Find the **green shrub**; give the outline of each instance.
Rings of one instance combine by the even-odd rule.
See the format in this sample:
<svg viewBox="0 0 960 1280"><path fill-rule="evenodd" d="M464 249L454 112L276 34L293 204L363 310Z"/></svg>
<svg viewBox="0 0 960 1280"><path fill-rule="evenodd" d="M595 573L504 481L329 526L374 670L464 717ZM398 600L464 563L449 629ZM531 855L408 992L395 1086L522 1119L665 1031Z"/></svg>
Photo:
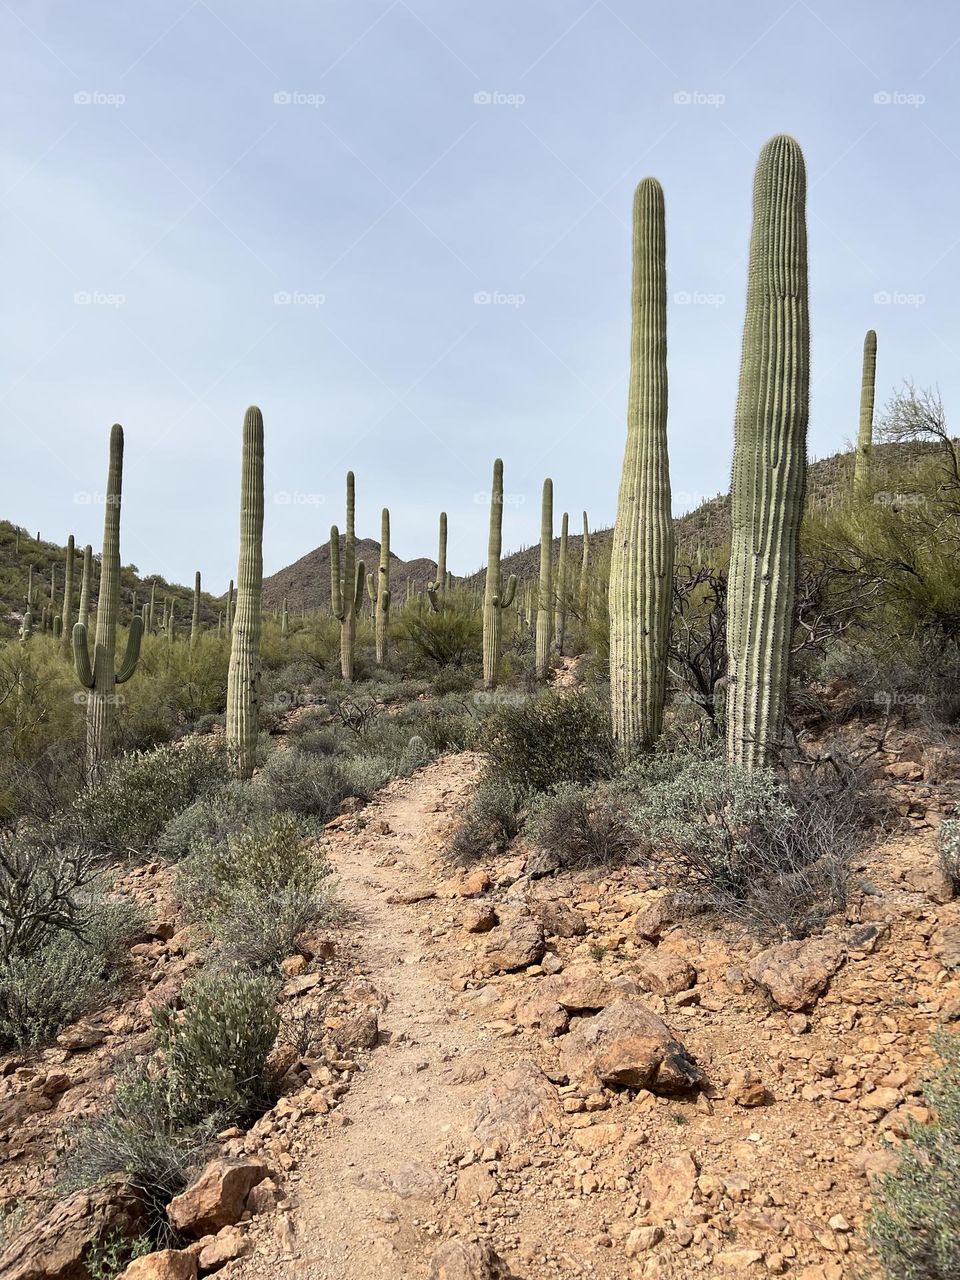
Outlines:
<svg viewBox="0 0 960 1280"><path fill-rule="evenodd" d="M602 787L584 787L574 783L564 783L536 797L530 807L528 834L537 846L557 859L560 867L567 869L624 863L636 858L639 840L637 831L624 804Z"/></svg>
<svg viewBox="0 0 960 1280"><path fill-rule="evenodd" d="M114 762L101 782L78 796L64 822L70 832L86 846L114 856L132 853L141 856L152 852L161 833L173 814L180 812L207 791L227 781L225 754L206 742L192 741L179 744L168 744L153 750L123 757Z"/></svg>
<svg viewBox="0 0 960 1280"><path fill-rule="evenodd" d="M491 779L505 782L523 791L544 792L563 782L586 783L609 776L615 767L616 755L610 727L608 707L588 693L549 690L529 698L522 695L487 695L493 698L513 698L511 702L500 701L484 725L480 737L480 745L487 755L487 773Z"/></svg>
<svg viewBox="0 0 960 1280"><path fill-rule="evenodd" d="M450 852L455 859L463 863L482 857L505 852L523 828L526 793L504 782L485 781L480 784L463 819L455 830L451 841Z"/></svg>
<svg viewBox="0 0 960 1280"><path fill-rule="evenodd" d="M417 667L425 671L454 667L478 666L482 650L482 616L475 600L470 596L464 594L444 593L442 610L435 614L427 602L421 601L403 612L400 619L398 641L401 649Z"/></svg>
<svg viewBox="0 0 960 1280"><path fill-rule="evenodd" d="M164 827L157 842L157 850L164 857L174 861L184 858L200 843L224 843L230 835L243 831L258 819L270 813L272 799L265 789L248 782L232 780L216 790L202 796L170 819Z"/></svg>
<svg viewBox="0 0 960 1280"><path fill-rule="evenodd" d="M153 1251L154 1246L149 1237L142 1235L133 1240L120 1229L116 1229L91 1245L84 1259L90 1280L116 1280L132 1261Z"/></svg>
<svg viewBox="0 0 960 1280"><path fill-rule="evenodd" d="M288 810L301 815L312 816L324 821L335 815L342 800L350 793L337 759L309 755L292 746L270 753L257 783L269 797L273 807L279 810Z"/></svg>
<svg viewBox="0 0 960 1280"><path fill-rule="evenodd" d="M451 693L469 693L474 687L478 674L477 670L461 667L445 666L440 669L434 677L432 683L432 692L436 698Z"/></svg>
<svg viewBox="0 0 960 1280"><path fill-rule="evenodd" d="M291 813L287 812L253 820L223 837L197 839L188 858L178 866L177 893L187 910L210 930L218 950L226 959L259 969L278 970L281 962L294 951L297 939L306 929L329 916L330 907L326 886L330 868L318 853L309 823Z"/></svg>
<svg viewBox="0 0 960 1280"><path fill-rule="evenodd" d="M960 822L956 819L946 819L941 822L938 840L938 852L940 864L944 872L949 878L955 890L960 890Z"/></svg>
<svg viewBox="0 0 960 1280"><path fill-rule="evenodd" d="M960 1035L942 1031L934 1042L942 1060L937 1075L924 1089L924 1100L935 1116L927 1125L913 1125L908 1140L899 1150L898 1166L880 1180L875 1204L867 1220L867 1237L879 1257L886 1280L952 1280L960 1274Z"/></svg>

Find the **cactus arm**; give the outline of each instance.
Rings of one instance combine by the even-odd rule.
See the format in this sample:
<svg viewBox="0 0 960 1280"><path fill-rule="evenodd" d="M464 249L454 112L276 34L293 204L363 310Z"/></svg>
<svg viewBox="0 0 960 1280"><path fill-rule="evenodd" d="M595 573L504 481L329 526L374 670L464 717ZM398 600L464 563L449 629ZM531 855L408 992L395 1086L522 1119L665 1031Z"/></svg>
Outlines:
<svg viewBox="0 0 960 1280"><path fill-rule="evenodd" d="M143 630L143 618L137 614L131 622L124 659L116 674L115 680L116 684L123 684L132 677L138 667Z"/></svg>
<svg viewBox="0 0 960 1280"><path fill-rule="evenodd" d="M88 632L86 624L79 622L74 625L72 636L75 671L79 682L84 688L90 689L94 687L94 674L90 659L88 643Z"/></svg>
<svg viewBox="0 0 960 1280"><path fill-rule="evenodd" d="M338 528L335 524L331 527L330 538L330 566L331 588L331 608L334 617L342 622L344 615L344 607L340 562L340 537Z"/></svg>
<svg viewBox="0 0 960 1280"><path fill-rule="evenodd" d="M354 609L359 611L363 601L366 576L365 563L361 560L356 563L355 574Z"/></svg>
<svg viewBox="0 0 960 1280"><path fill-rule="evenodd" d="M371 603L375 604L378 599L378 592L372 572L366 573L366 581L367 593Z"/></svg>
<svg viewBox="0 0 960 1280"><path fill-rule="evenodd" d="M500 599L499 603L502 610L510 607L514 600L516 592L518 580L516 574L511 574L508 579L507 586Z"/></svg>

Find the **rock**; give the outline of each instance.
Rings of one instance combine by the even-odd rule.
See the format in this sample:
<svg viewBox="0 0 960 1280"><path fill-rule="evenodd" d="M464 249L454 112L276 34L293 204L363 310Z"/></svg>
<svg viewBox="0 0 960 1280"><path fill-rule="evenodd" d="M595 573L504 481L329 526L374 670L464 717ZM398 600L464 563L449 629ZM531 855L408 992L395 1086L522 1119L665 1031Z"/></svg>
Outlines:
<svg viewBox="0 0 960 1280"><path fill-rule="evenodd" d="M331 1040L341 1055L346 1056L357 1050L368 1050L376 1047L379 1041L379 1019L376 1009L369 1008L361 1011L329 1032Z"/></svg>
<svg viewBox="0 0 960 1280"><path fill-rule="evenodd" d="M960 969L960 924L954 924L944 927L934 939L933 944L934 952L944 967L950 969Z"/></svg>
<svg viewBox="0 0 960 1280"><path fill-rule="evenodd" d="M560 1056L561 1066L571 1080L595 1087L601 1084L650 1089L654 1093L671 1094L689 1091L702 1083L702 1074L693 1059L660 1018L634 998L619 998L594 1017L581 1019L561 1043Z"/></svg>
<svg viewBox="0 0 960 1280"><path fill-rule="evenodd" d="M435 887L425 886L413 886L406 889L392 892L386 898L387 903L393 905L411 905L438 897Z"/></svg>
<svg viewBox="0 0 960 1280"><path fill-rule="evenodd" d="M30 1230L17 1233L0 1255L0 1275L5 1280L78 1280L88 1274L83 1260L91 1244L107 1235L133 1240L141 1234L143 1227L143 1207L132 1188L123 1183L114 1183L94 1190L77 1192L55 1204L34 1223Z"/></svg>
<svg viewBox="0 0 960 1280"><path fill-rule="evenodd" d="M810 1009L826 990L830 979L841 968L846 956L845 948L836 938L825 936L777 944L761 952L750 965L749 976L758 985L765 989L771 998L779 1007L796 1012Z"/></svg>
<svg viewBox="0 0 960 1280"><path fill-rule="evenodd" d="M470 905L464 912L462 918L462 926L468 933L485 933L497 926L498 919L495 909L490 903L477 904Z"/></svg>
<svg viewBox="0 0 960 1280"><path fill-rule="evenodd" d="M287 998L295 998L317 987L321 981L321 975L318 971L297 976L285 983L282 989L282 995Z"/></svg>
<svg viewBox="0 0 960 1280"><path fill-rule="evenodd" d="M300 976L306 970L308 962L304 955L297 953L284 959L281 964L281 970L285 977L290 978Z"/></svg>
<svg viewBox="0 0 960 1280"><path fill-rule="evenodd" d="M538 920L516 908L502 910L500 926L490 933L480 959L479 969L487 976L497 973L514 971L537 963L544 954L545 947L543 930Z"/></svg>
<svg viewBox="0 0 960 1280"><path fill-rule="evenodd" d="M932 860L907 869L906 878L907 884L916 891L922 893L930 900L939 904L950 902L955 896L953 881L937 861Z"/></svg>
<svg viewBox="0 0 960 1280"><path fill-rule="evenodd" d="M554 852L539 848L532 851L525 863L524 872L530 880L537 880L553 874L561 868L561 861L558 855Z"/></svg>
<svg viewBox="0 0 960 1280"><path fill-rule="evenodd" d="M242 1215L249 1191L271 1173L266 1165L254 1159L241 1160L217 1159L206 1166L198 1176L182 1193L171 1200L167 1210L168 1219L175 1230L196 1237L215 1233L223 1227L236 1223Z"/></svg>
<svg viewBox="0 0 960 1280"><path fill-rule="evenodd" d="M561 901L547 901L534 904L534 909L540 920L544 931L547 935L566 938L583 936L586 932L586 921L583 914Z"/></svg>
<svg viewBox="0 0 960 1280"><path fill-rule="evenodd" d="M659 1225L635 1227L629 1234L625 1241L625 1250L627 1257L631 1258L651 1249L663 1239L664 1231Z"/></svg>
<svg viewBox="0 0 960 1280"><path fill-rule="evenodd" d="M490 890L492 886L492 881L488 873L481 869L470 873L463 878L458 887L459 896L466 898L475 898Z"/></svg>
<svg viewBox="0 0 960 1280"><path fill-rule="evenodd" d="M468 1204L478 1203L485 1204L498 1192L498 1184L491 1169L481 1164L474 1164L460 1171L457 1179L455 1196L458 1201Z"/></svg>
<svg viewBox="0 0 960 1280"><path fill-rule="evenodd" d="M247 1197L245 1204L247 1211L255 1216L272 1212L278 1205L280 1197L279 1188L272 1178L268 1177L252 1188Z"/></svg>
<svg viewBox="0 0 960 1280"><path fill-rule="evenodd" d="M735 1072L731 1077L728 1087L728 1097L738 1105L749 1108L765 1105L772 1100L770 1094L759 1075L751 1069Z"/></svg>
<svg viewBox="0 0 960 1280"><path fill-rule="evenodd" d="M97 1046L103 1042L107 1035L106 1028L96 1027L88 1023L82 1022L67 1029L57 1036L57 1043L69 1053L76 1053Z"/></svg>
<svg viewBox="0 0 960 1280"><path fill-rule="evenodd" d="M676 913L672 908L669 897L660 897L638 914L634 921L634 929L637 936L641 939L647 941L657 941L665 930L676 922Z"/></svg>
<svg viewBox="0 0 960 1280"><path fill-rule="evenodd" d="M630 978L622 975L611 979L605 978L593 965L572 965L561 973L544 979L538 986L538 995L544 999L548 998L571 1014L597 1013L617 999L640 995L640 987Z"/></svg>
<svg viewBox="0 0 960 1280"><path fill-rule="evenodd" d="M502 1149L557 1129L560 1119L560 1109L556 1089L533 1060L525 1059L501 1075L497 1083L478 1101L473 1136L482 1147L499 1145Z"/></svg>
<svg viewBox="0 0 960 1280"><path fill-rule="evenodd" d="M190 1252L167 1249L145 1255L132 1261L117 1279L120 1280L197 1280L197 1260Z"/></svg>
<svg viewBox="0 0 960 1280"><path fill-rule="evenodd" d="M746 1270L764 1261L764 1255L761 1251L753 1249L729 1249L718 1252L714 1257L714 1264L723 1270L740 1272Z"/></svg>
<svg viewBox="0 0 960 1280"><path fill-rule="evenodd" d="M643 1193L650 1201L650 1216L664 1221L676 1218L691 1199L696 1188L698 1175L697 1166L688 1151L659 1162L653 1162L645 1168L642 1181Z"/></svg>
<svg viewBox="0 0 960 1280"><path fill-rule="evenodd" d="M696 972L691 964L682 957L669 952L657 950L641 954L634 967L638 980L646 990L662 995L674 995L692 988L696 981Z"/></svg>
<svg viewBox="0 0 960 1280"><path fill-rule="evenodd" d="M430 1280L512 1280L509 1268L487 1243L473 1243L457 1236L447 1241L436 1250L431 1260L429 1276Z"/></svg>
<svg viewBox="0 0 960 1280"><path fill-rule="evenodd" d="M241 1256L246 1252L247 1244L243 1231L238 1226L228 1226L221 1229L213 1239L200 1250L198 1258L199 1269L203 1271L215 1270L225 1263Z"/></svg>
<svg viewBox="0 0 960 1280"><path fill-rule="evenodd" d="M569 1013L548 994L539 989L528 999L518 1003L515 1013L516 1022L521 1026L528 1027L538 1026L546 1037L551 1038L561 1035L567 1030L569 1023Z"/></svg>

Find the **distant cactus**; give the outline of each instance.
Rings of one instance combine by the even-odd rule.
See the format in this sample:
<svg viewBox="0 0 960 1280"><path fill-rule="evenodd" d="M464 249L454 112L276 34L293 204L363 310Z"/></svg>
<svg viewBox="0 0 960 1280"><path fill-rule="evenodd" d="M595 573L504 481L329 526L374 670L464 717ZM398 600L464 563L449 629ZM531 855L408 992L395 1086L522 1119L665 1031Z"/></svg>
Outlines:
<svg viewBox="0 0 960 1280"><path fill-rule="evenodd" d="M809 377L809 330L804 159L798 143L782 134L765 144L755 173L747 300L737 406L731 502L731 553L728 593L727 759L750 770L776 761L781 751L788 689L799 536L805 491Z"/></svg>
<svg viewBox="0 0 960 1280"><path fill-rule="evenodd" d="M440 607L437 595L444 592L448 589L447 554L447 512L441 512L439 519L439 538L437 568L437 575L435 580L427 583L426 590L432 606L435 612L440 612Z"/></svg>
<svg viewBox="0 0 960 1280"><path fill-rule="evenodd" d="M877 334L872 328L866 332L863 348L859 427L854 470L854 487L857 494L862 495L868 486L872 456L877 346Z"/></svg>
<svg viewBox="0 0 960 1280"><path fill-rule="evenodd" d="M229 585L226 606L226 628L228 639L232 634L235 599L235 593L234 580L231 579Z"/></svg>
<svg viewBox="0 0 960 1280"><path fill-rule="evenodd" d="M492 690L496 688L500 656L501 632L502 623L501 612L513 603L517 582L515 575L511 575L505 591L502 590L501 550L502 544L503 482L503 462L498 458L494 464L491 495L487 569L485 582L483 612L483 677L485 689Z"/></svg>
<svg viewBox="0 0 960 1280"><path fill-rule="evenodd" d="M233 621L228 677L226 720L226 744L232 770L239 779L249 779L253 773L259 734L261 606L263 569L262 544L264 513L264 432L261 411L257 406L249 406L244 417L241 486L240 547L237 580L236 612Z"/></svg>
<svg viewBox="0 0 960 1280"><path fill-rule="evenodd" d="M390 517L388 508L383 508L381 518L381 537L378 581L374 580L372 573L367 573L367 588L374 614L376 664L381 667L385 665L387 659L391 596L390 583Z"/></svg>
<svg viewBox="0 0 960 1280"><path fill-rule="evenodd" d="M331 527L330 557L332 613L341 623L341 672L343 680L349 684L354 679L354 652L357 614L362 603L365 575L364 563L355 561L355 484L353 471L346 473L346 526L343 561L343 577L341 581L340 564L339 532L336 526Z"/></svg>
<svg viewBox="0 0 960 1280"><path fill-rule="evenodd" d="M175 622L175 607L176 603L175 599L171 599L167 616L167 627L166 638L169 644L174 643L176 639Z"/></svg>
<svg viewBox="0 0 960 1280"><path fill-rule="evenodd" d="M133 675L138 665L143 623L137 616L131 621L125 657L119 669L115 669L117 629L120 597L120 525L124 439L122 427L116 423L111 429L101 562L101 573L93 661L91 665L86 623L79 620L73 629L74 662L79 681L87 690L87 779L92 784L98 781L106 764L112 756L116 685L124 683Z"/></svg>
<svg viewBox="0 0 960 1280"><path fill-rule="evenodd" d="M193 598L193 604L190 641L191 647L195 647L199 640L200 632L201 582L201 574L198 569L195 573L195 582Z"/></svg>
<svg viewBox="0 0 960 1280"><path fill-rule="evenodd" d="M286 597L284 597L282 607L280 618L280 628L281 636L284 640L288 638L289 634L289 617Z"/></svg>
<svg viewBox="0 0 960 1280"><path fill-rule="evenodd" d="M553 482L549 478L544 481L542 496L540 555L540 568L535 653L535 677L541 681L545 680L549 669L551 648L553 640L554 599L552 543L553 539Z"/></svg>
<svg viewBox="0 0 960 1280"><path fill-rule="evenodd" d="M150 597L147 616L147 629L152 633L154 630L156 622L156 579L151 584Z"/></svg>
<svg viewBox="0 0 960 1280"><path fill-rule="evenodd" d="M632 323L627 437L612 548L609 589L611 706L614 735L627 755L652 745L661 733L666 690L666 666L671 614L674 542L667 442L667 369L665 223L663 191L656 179L646 177L636 189L633 213Z"/></svg>
<svg viewBox="0 0 960 1280"><path fill-rule="evenodd" d="M587 512L583 511L583 527L581 565L579 585L579 610L581 626L585 628L588 623L590 588L589 578L590 570L590 536Z"/></svg>
<svg viewBox="0 0 960 1280"><path fill-rule="evenodd" d="M564 512L562 516L560 542L557 570L555 640L558 654L562 656L564 651L568 594L568 538L569 520L568 513Z"/></svg>

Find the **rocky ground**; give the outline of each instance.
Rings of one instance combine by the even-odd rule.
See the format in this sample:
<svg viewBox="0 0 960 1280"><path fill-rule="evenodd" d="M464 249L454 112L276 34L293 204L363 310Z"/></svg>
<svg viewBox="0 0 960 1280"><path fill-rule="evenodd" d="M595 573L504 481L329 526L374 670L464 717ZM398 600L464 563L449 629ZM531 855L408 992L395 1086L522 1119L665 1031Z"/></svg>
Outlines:
<svg viewBox="0 0 960 1280"><path fill-rule="evenodd" d="M528 878L523 850L467 872L449 865L443 850L472 790L480 759L468 754L448 756L385 789L374 803L330 823L327 841L345 917L334 935L290 960L284 999L290 1013L313 1002L324 1027L323 1045L305 1053L286 1046L286 1094L249 1134L226 1133L220 1157L170 1209L186 1247L132 1263L125 1280L186 1280L215 1271L234 1280L376 1280L401 1277L468 1280L771 1274L823 1280L870 1275L861 1232L873 1177L889 1166L910 1118L925 1118L918 1096L933 1028L960 1015L960 908L935 867L935 825L955 800L954 755L903 738L882 759L905 830L868 854L848 916L819 939L770 947L732 939L696 920L678 923L639 868ZM139 872L157 898L157 924L137 955L141 994L85 1029L71 1028L55 1050L3 1062L2 1192L43 1196L43 1155L63 1118L95 1104L118 1052L135 1049L150 1004L194 962L189 945L163 909L163 871ZM68 1280L70 1269L43 1269L34 1252L33 1268L0 1258L0 1275L18 1280Z"/></svg>

